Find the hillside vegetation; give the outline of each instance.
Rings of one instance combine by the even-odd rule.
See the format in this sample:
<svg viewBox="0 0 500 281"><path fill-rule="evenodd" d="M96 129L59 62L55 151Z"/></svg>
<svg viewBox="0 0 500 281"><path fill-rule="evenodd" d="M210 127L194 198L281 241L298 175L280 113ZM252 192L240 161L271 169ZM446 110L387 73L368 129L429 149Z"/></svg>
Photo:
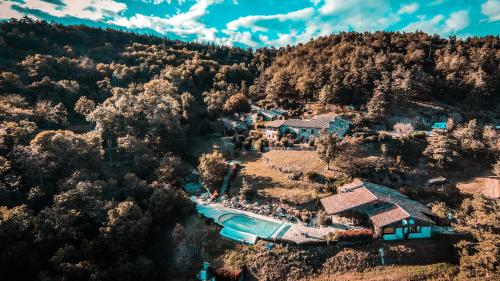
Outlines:
<svg viewBox="0 0 500 281"><path fill-rule="evenodd" d="M459 113L454 129L444 133L436 133L427 139L419 135L387 142L385 150L375 143L367 150L361 145L363 141L348 137L339 150L344 157L335 163L349 175L368 176L375 172L382 174L396 167L414 178L421 176L414 172L420 168L441 171L458 167L458 155L483 167L495 163L500 151L500 138L490 125L500 120L499 38L445 39L421 33L344 33L321 38L299 46L278 49L268 48L253 50L177 41L107 29L62 25L25 19L0 22L0 276L6 280L170 280L149 251L154 237L160 233L168 233L194 209L180 186L194 165L188 138L205 138L219 129L211 125L221 115L248 109L247 98L266 107L283 106L298 116L308 112L312 103L320 112L340 108L355 117L355 125L368 130L386 122L400 109L411 108L419 101L448 108L447 113ZM498 267L498 228L491 223L497 221L498 203L476 198L465 200L460 229L472 236L463 245L463 276L490 276ZM380 161L371 163L355 160L368 158L373 150ZM480 234L467 225L485 228ZM490 253L485 256L478 255L479 250Z"/></svg>

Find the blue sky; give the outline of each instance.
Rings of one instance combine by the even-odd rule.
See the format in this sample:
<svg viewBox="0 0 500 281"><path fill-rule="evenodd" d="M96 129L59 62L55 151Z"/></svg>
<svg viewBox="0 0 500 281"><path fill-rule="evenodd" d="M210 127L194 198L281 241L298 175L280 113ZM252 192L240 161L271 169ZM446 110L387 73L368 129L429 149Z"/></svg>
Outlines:
<svg viewBox="0 0 500 281"><path fill-rule="evenodd" d="M398 1L384 0L127 0L0 0L0 18L19 18L25 15L66 24L85 24L93 26L109 27L169 37L168 38L246 47L283 46L306 42L313 38L343 31L412 31L419 30L447 37L451 35L461 37L489 35L500 35L500 0L402 0Z"/></svg>

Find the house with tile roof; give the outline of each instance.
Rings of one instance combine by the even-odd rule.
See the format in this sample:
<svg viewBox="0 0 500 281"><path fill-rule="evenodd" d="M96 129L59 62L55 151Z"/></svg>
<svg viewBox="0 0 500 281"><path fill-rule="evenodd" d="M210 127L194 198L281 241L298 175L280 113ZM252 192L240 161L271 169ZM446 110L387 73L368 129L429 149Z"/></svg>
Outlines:
<svg viewBox="0 0 500 281"><path fill-rule="evenodd" d="M285 120L273 120L275 121L270 121L265 123L263 133L264 131L264 134L268 139L278 141L283 132L283 131L280 130L285 122Z"/></svg>
<svg viewBox="0 0 500 281"><path fill-rule="evenodd" d="M268 132L274 136L278 133L278 137L287 133L294 133L298 139L306 141L318 136L322 130L326 130L330 133L335 133L338 137L343 138L350 128L350 122L341 116L329 114L317 116L311 119L298 119L276 120L267 122L265 126L267 135Z"/></svg>
<svg viewBox="0 0 500 281"><path fill-rule="evenodd" d="M327 197L320 200L323 207L328 215L337 216L344 216L348 217L354 214L364 216L368 220L370 225L374 228L375 232L380 234L383 240L395 240L425 238L431 238L432 226L436 223L431 219L432 215L431 210L424 205L388 187L364 181L356 178L355 180L338 188L338 194Z"/></svg>

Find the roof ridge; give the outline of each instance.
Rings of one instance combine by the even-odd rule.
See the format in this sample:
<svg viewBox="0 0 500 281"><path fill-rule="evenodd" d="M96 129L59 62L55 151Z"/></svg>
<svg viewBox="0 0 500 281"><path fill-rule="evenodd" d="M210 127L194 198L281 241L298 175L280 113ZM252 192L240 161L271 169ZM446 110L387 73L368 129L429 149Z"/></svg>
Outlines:
<svg viewBox="0 0 500 281"><path fill-rule="evenodd" d="M400 209L406 213L411 219L412 215L397 203L394 203L394 205L395 205Z"/></svg>
<svg viewBox="0 0 500 281"><path fill-rule="evenodd" d="M365 188L376 200L380 200L379 197L378 197L368 188L363 184L359 187L356 187L352 189L349 190L352 190L360 188Z"/></svg>

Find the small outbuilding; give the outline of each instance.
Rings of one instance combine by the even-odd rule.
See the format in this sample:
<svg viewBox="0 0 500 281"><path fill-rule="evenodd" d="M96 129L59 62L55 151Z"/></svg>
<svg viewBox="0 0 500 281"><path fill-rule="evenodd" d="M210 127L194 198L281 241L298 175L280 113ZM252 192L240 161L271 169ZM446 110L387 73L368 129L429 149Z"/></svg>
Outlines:
<svg viewBox="0 0 500 281"><path fill-rule="evenodd" d="M447 128L447 123L445 122L437 122L433 124L431 128L433 129L446 130Z"/></svg>

